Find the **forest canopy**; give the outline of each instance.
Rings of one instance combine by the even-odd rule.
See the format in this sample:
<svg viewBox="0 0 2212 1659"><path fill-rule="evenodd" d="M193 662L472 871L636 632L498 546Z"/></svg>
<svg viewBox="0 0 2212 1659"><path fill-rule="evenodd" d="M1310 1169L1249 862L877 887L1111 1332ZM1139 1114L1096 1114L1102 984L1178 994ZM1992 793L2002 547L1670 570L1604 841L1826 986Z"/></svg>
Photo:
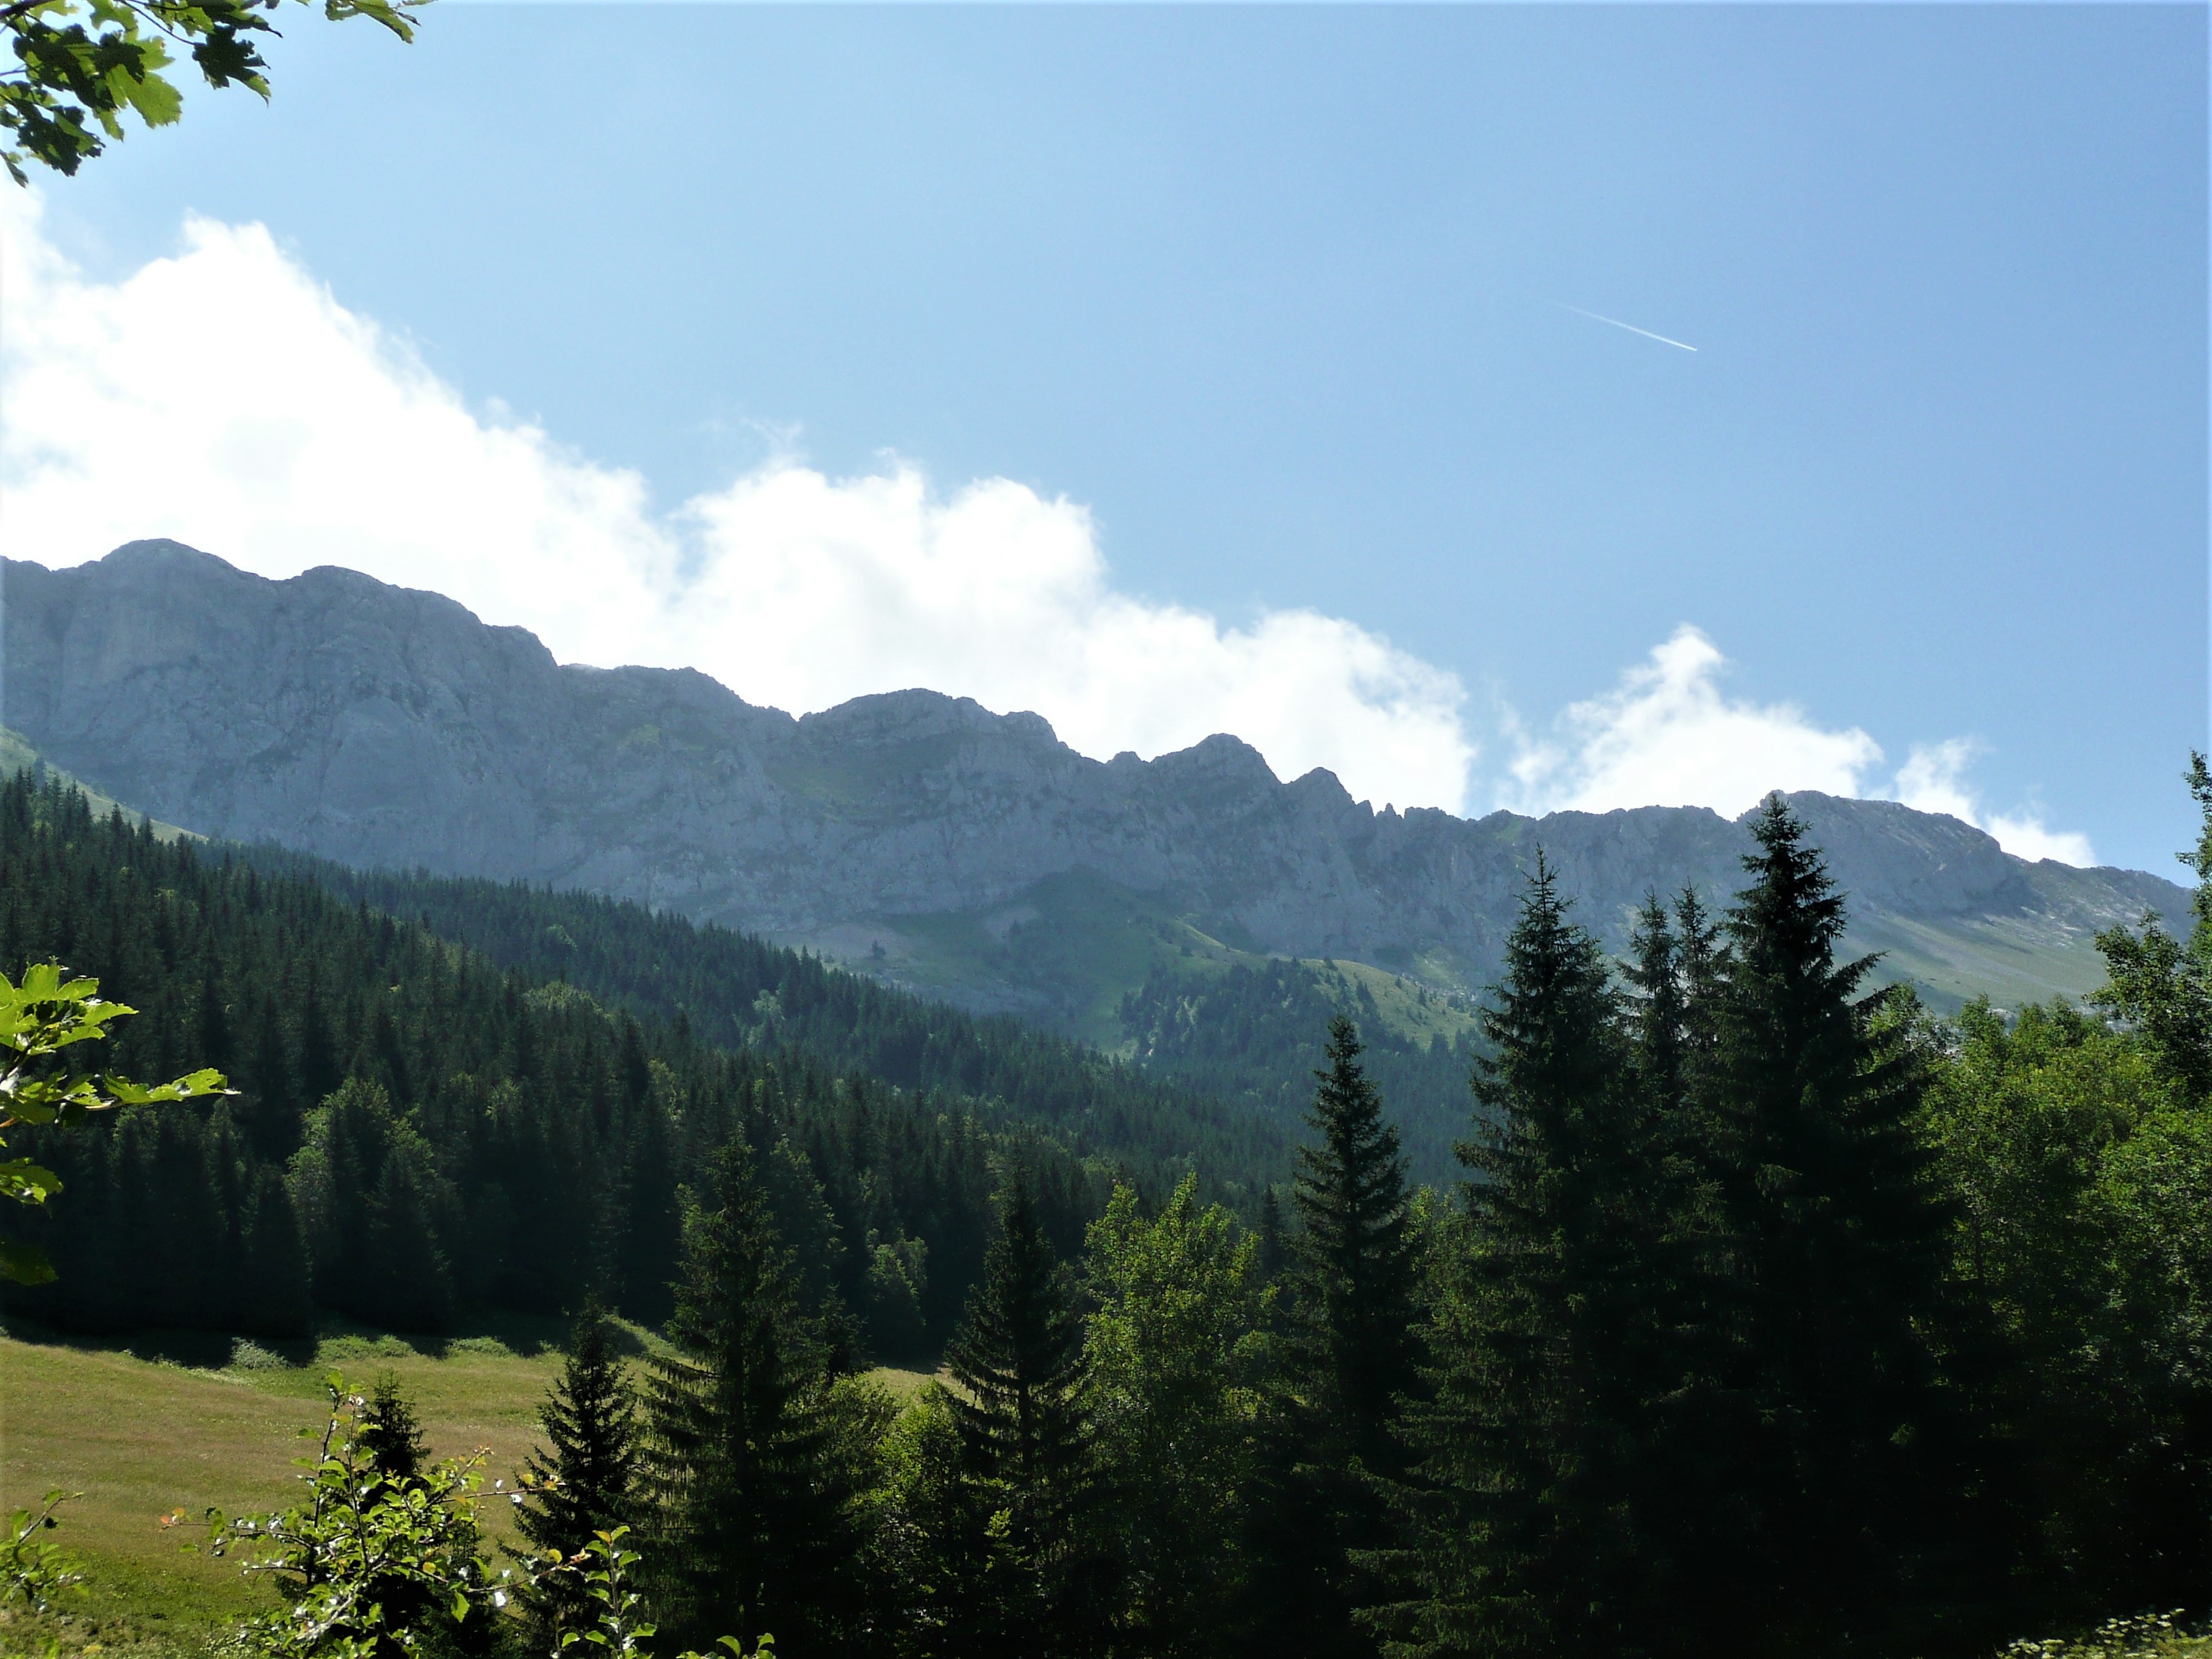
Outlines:
<svg viewBox="0 0 2212 1659"><path fill-rule="evenodd" d="M1540 856L1483 1018L1455 1184L1418 1187L1355 1023L1331 1022L1293 1160L1224 1182L1158 1151L1172 1095L1128 1093L1099 1069L1091 1107L1024 1115L1022 1097L892 1085L783 1044L757 1000L738 1047L705 1047L687 1003L647 1019L289 873L157 840L58 787L16 781L0 793L7 951L98 966L147 1010L115 1046L149 1075L205 1060L233 1073L236 1096L124 1109L40 1148L70 1183L42 1220L60 1282L11 1292L10 1304L52 1320L136 1325L184 1310L216 1329L294 1328L325 1310L420 1329L483 1304L580 1312L569 1366L550 1401L527 1536L562 1561L635 1551L623 1581L672 1648L721 1638L806 1656L1975 1654L2031 1628L2203 1600L2212 1559L2212 781L2198 761L2197 927L2183 940L2148 921L2102 937L2111 983L2090 1002L1939 1018L1839 952L1845 901L1783 801L1767 804L1733 905L1650 896L1626 963L1607 959ZM435 1600L365 1640L545 1650L606 1611L557 1574L473 1635ZM903 1407L865 1377L872 1355L945 1369ZM825 1042L875 1040L826 1016L830 980L793 995ZM611 1312L659 1332L642 1366L619 1360ZM980 1025L939 1053L1012 1076ZM500 927L542 939L526 890L506 892ZM465 1583L476 1534L438 1534Z"/></svg>

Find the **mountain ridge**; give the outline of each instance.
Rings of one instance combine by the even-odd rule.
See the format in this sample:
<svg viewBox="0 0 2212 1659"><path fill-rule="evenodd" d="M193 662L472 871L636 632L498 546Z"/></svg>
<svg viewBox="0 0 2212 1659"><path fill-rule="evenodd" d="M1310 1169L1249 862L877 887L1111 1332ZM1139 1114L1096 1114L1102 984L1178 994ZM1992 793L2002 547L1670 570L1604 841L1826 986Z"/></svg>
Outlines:
<svg viewBox="0 0 2212 1659"><path fill-rule="evenodd" d="M527 630L485 624L453 600L327 565L274 582L173 542L152 541L69 569L8 560L0 717L52 761L139 809L210 836L271 841L338 861L576 886L811 945L854 966L981 1008L1022 1012L1111 1044L1110 1006L1143 971L1235 958L1352 959L1463 996L1491 977L1529 857L1540 842L1607 945L1621 948L1629 905L1691 883L1723 899L1739 884L1743 825L1698 807L1461 818L1433 808L1373 810L1324 769L1281 781L1254 748L1225 734L1153 759L1091 760L1061 744L1045 719L919 690L869 696L801 717L753 705L697 671L562 665ZM2094 931L2153 911L2180 923L2184 890L2147 872L2027 863L1970 824L1899 805L1800 793L1790 797L1852 901L1853 936L1947 1004L1980 992L2009 1006L2095 984ZM1036 967L1043 929L1075 978L1056 991ZM1100 984L1080 983L1090 955L1122 963Z"/></svg>

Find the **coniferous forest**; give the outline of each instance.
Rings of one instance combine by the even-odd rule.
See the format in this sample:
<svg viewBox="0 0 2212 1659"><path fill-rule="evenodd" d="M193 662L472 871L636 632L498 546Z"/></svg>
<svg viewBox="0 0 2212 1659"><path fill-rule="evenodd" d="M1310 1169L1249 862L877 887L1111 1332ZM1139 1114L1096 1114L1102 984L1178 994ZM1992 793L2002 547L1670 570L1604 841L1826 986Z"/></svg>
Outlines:
<svg viewBox="0 0 2212 1659"><path fill-rule="evenodd" d="M219 1065L238 1091L24 1137L68 1185L33 1222L61 1276L9 1304L55 1324L293 1331L324 1313L422 1330L495 1306L577 1317L523 1524L532 1545L568 1555L625 1526L660 1652L773 1635L780 1656L1973 1655L2037 1626L2212 1596L2212 781L2200 759L2190 781L2207 814L2195 935L2119 929L2102 939L2111 982L2091 1003L1937 1018L1838 954L1845 901L1784 804L1770 801L1731 906L1652 895L1626 963L1609 961L1538 859L1474 1058L1457 1182L1417 1188L1354 1023L1329 1025L1297 1144L1048 1039L929 1009L764 945L591 900L327 869L171 842L26 779L0 791L0 951L11 963L58 958L137 1009L100 1061L137 1077ZM556 1580L490 1630L421 1619L416 1650L547 1652L586 1616ZM863 1374L885 1358L942 1371L903 1407ZM613 1313L659 1333L641 1361L621 1358ZM408 1434L380 1431L373 1459L413 1458Z"/></svg>

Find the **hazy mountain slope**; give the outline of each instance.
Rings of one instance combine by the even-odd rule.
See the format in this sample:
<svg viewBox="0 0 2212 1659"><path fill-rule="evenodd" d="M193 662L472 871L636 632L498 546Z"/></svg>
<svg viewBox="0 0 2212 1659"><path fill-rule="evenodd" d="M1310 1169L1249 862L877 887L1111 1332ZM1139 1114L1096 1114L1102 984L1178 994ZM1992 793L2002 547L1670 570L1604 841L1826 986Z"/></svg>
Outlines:
<svg viewBox="0 0 2212 1659"><path fill-rule="evenodd" d="M274 841L343 861L571 884L808 943L888 977L980 1007L1017 1010L1112 1045L1121 997L1158 969L1276 957L1352 959L1464 995L1490 977L1534 848L1545 846L1590 921L1616 946L1643 891L1694 882L1722 896L1737 885L1743 829L1700 808L1459 819L1438 811L1372 811L1322 770L1284 784L1250 747L1226 736L1152 761L1092 762L1059 744L1046 721L921 690L864 698L800 719L752 706L697 672L562 666L523 629L488 628L453 602L328 568L272 583L172 543L153 542L71 570L6 563L4 719L56 763L146 811L204 834ZM2094 983L2094 929L2153 908L2179 919L2182 890L2138 872L2026 864L1968 825L1895 804L1796 797L1853 901L1856 937L1948 1000L1983 990L2008 1005Z"/></svg>
<svg viewBox="0 0 2212 1659"><path fill-rule="evenodd" d="M83 793L92 813L103 817L118 809L135 820L143 815L134 807L117 800L87 785L60 769L46 763L34 747L19 733L0 725L0 779L44 766L46 775ZM149 826L158 839L167 842L183 837L192 838L192 833L157 819L148 818Z"/></svg>

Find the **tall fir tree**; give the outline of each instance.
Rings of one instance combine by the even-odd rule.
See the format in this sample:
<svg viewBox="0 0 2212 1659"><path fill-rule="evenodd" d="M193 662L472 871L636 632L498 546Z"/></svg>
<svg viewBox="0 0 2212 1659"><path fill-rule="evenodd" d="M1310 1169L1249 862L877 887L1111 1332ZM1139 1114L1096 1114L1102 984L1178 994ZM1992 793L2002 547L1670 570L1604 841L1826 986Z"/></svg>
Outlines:
<svg viewBox="0 0 2212 1659"><path fill-rule="evenodd" d="M1638 1653L1644 1640L1653 1522L1645 1467L1651 1404L1674 1382L1664 1196L1648 1097L1636 1085L1609 972L1595 939L1568 919L1553 872L1540 853L1484 1025L1493 1052L1477 1063L1475 1135L1460 1152L1474 1174L1446 1259L1432 1330L1434 1399L1415 1409L1407 1430L1422 1462L1398 1494L1414 1539L1392 1558L1410 1595L1377 1616L1395 1654ZM1647 921L1647 959L1658 967L1671 950L1671 935L1652 936Z"/></svg>
<svg viewBox="0 0 2212 1659"><path fill-rule="evenodd" d="M247 1204L242 1228L244 1268L239 1286L240 1327L251 1334L287 1336L303 1334L312 1328L311 1267L289 1192L278 1170L264 1166L247 1170Z"/></svg>
<svg viewBox="0 0 2212 1659"><path fill-rule="evenodd" d="M1634 993L1626 1024L1634 1085L1641 1102L1654 1227L1643 1242L1649 1258L1647 1322L1659 1337L1655 1369L1668 1385L1646 1403L1636 1480L1643 1596L1637 1635L1651 1654L1703 1657L1741 1634L1735 1603L1713 1591L1715 1565L1734 1561L1759 1522L1746 1498L1748 1449L1759 1437L1758 1398L1742 1385L1741 1334L1729 1316L1733 1261L1717 1202L1716 1094L1709 1084L1715 1050L1717 999L1729 957L1720 927L1690 886L1669 911L1653 893L1638 915L1624 974Z"/></svg>
<svg viewBox="0 0 2212 1659"><path fill-rule="evenodd" d="M858 1509L849 1426L839 1411L819 1336L801 1306L791 1256L776 1235L750 1150L738 1139L716 1156L711 1210L694 1217L689 1228L667 1353L654 1358L647 1386L647 1472L659 1498L648 1542L661 1621L678 1646L700 1647L729 1635L750 1646L773 1634L780 1652L800 1659L844 1650L848 1626L865 1616L868 1601L856 1581Z"/></svg>
<svg viewBox="0 0 2212 1659"><path fill-rule="evenodd" d="M1004 1517L975 1542L991 1559L964 1564L964 1576L980 1585L963 1645L978 1659L1079 1654L1092 1650L1103 1638L1098 1591L1102 1569L1086 1526L1097 1494L1084 1324L1077 1311L1070 1274L1047 1238L1028 1181L1017 1175L1001 1200L999 1227L945 1361L956 1385L949 1401L958 1447L963 1500L978 1513Z"/></svg>
<svg viewBox="0 0 2212 1659"><path fill-rule="evenodd" d="M1685 947L1668 909L1654 890L1637 913L1624 973L1635 994L1629 1021L1636 1066L1644 1093L1658 1111L1669 1115L1678 1110L1684 1097L1693 1043L1689 1028L1689 988L1684 965ZM1693 890L1684 896L1692 904L1696 902Z"/></svg>
<svg viewBox="0 0 2212 1659"><path fill-rule="evenodd" d="M575 1322L563 1370L538 1413L549 1449L529 1455L525 1470L537 1489L515 1516L518 1531L533 1550L574 1559L598 1535L635 1522L640 1453L635 1392L614 1341L615 1329L599 1305L589 1303ZM553 1651L564 1631L578 1627L586 1599L576 1574L552 1576L525 1604L538 1651Z"/></svg>
<svg viewBox="0 0 2212 1659"><path fill-rule="evenodd" d="M1297 1225L1290 1237L1280 1355L1244 1548L1251 1561L1243 1625L1247 1649L1255 1653L1291 1648L1318 1656L1370 1653L1374 1639L1353 1622L1353 1610L1380 1593L1366 1555L1389 1540L1389 1521L1377 1482L1401 1475L1407 1455L1396 1430L1401 1400L1419 1389L1415 1332L1420 1267L1404 1156L1360 1060L1362 1045L1351 1019L1332 1020L1309 1121L1316 1139L1299 1147L1291 1198Z"/></svg>
<svg viewBox="0 0 2212 1659"><path fill-rule="evenodd" d="M1845 902L1780 796L1771 797L1752 826L1758 849L1744 860L1753 879L1725 918L1728 950L1713 1006L1713 1052L1698 1087L1714 1135L1711 1176L1719 1208L1720 1320L1727 1335L1722 1390L1748 1403L1745 1441L1729 1450L1738 1476L1724 1496L1735 1518L1691 1528L1735 1545L1710 1563L1701 1602L1728 1624L1706 1633L1723 1647L1812 1652L1879 1643L1928 1628L1938 1606L1970 1603L1990 1518L1964 1501L1980 1480L1960 1407L1942 1375L1943 1346L1959 1327L1946 1282L1951 1218L1915 1129L1924 1083L1918 1057L1886 1037L1881 994L1859 994L1873 959L1839 961Z"/></svg>
<svg viewBox="0 0 2212 1659"><path fill-rule="evenodd" d="M1407 1170L1396 1129L1383 1118L1380 1095L1364 1073L1358 1030L1340 1015L1332 1022L1309 1122L1319 1140L1300 1146L1291 1196L1297 1218L1291 1370L1315 1436L1316 1461L1391 1474L1401 1466L1403 1452L1392 1429L1399 1399L1417 1386L1414 1321L1418 1291L1418 1251L1411 1224Z"/></svg>

